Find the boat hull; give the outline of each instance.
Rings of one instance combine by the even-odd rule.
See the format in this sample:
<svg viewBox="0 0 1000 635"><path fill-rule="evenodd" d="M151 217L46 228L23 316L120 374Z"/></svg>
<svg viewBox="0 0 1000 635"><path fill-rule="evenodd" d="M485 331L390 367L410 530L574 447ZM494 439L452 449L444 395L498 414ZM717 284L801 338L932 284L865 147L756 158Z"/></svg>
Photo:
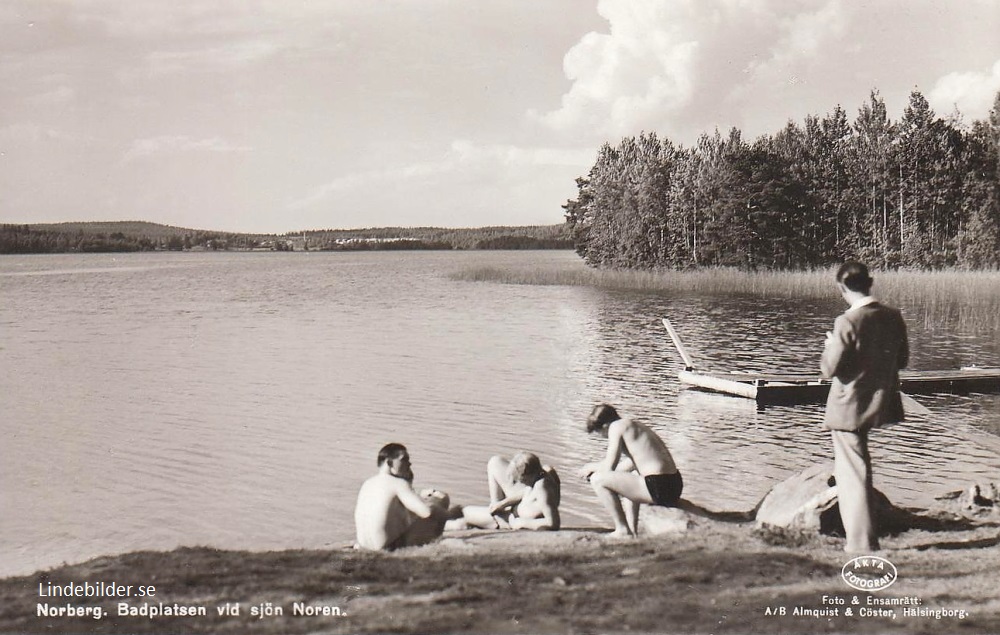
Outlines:
<svg viewBox="0 0 1000 635"><path fill-rule="evenodd" d="M830 380L821 378L817 374L795 373L718 373L690 370L683 370L677 375L683 384L699 389L712 391L755 400L761 404L823 403L830 390ZM900 376L901 390L908 394L931 394L940 393L963 394L978 392L987 393L1000 391L1000 368L963 368L954 370L934 371L903 371Z"/></svg>

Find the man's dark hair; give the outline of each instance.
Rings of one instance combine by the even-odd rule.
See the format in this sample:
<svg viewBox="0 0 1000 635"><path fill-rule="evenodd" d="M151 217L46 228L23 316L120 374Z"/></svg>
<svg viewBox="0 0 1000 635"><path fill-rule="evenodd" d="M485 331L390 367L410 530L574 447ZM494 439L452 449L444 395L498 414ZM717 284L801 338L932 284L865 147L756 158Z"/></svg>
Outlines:
<svg viewBox="0 0 1000 635"><path fill-rule="evenodd" d="M836 277L837 282L842 284L851 291L863 293L868 293L874 280L870 277L868 267L862 263L854 261L848 261L841 265L837 272Z"/></svg>
<svg viewBox="0 0 1000 635"><path fill-rule="evenodd" d="M586 423L586 428L588 433L592 433L600 430L611 423L621 418L614 407L605 403L595 405L588 417Z"/></svg>
<svg viewBox="0 0 1000 635"><path fill-rule="evenodd" d="M377 466L380 467L386 462L391 459L393 460L400 457L407 452L406 447L398 443L389 443L382 447L378 453Z"/></svg>

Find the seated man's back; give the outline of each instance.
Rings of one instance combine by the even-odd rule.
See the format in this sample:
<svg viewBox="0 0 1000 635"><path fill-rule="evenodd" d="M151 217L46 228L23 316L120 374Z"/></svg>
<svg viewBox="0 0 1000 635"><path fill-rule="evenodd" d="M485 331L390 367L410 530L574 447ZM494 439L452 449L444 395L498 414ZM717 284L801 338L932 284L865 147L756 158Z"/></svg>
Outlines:
<svg viewBox="0 0 1000 635"><path fill-rule="evenodd" d="M410 465L409 455L404 446L393 443L385 445L379 453L378 462L379 472L365 481L359 490L355 513L357 545L361 548L376 550L397 548L425 544L440 536L447 518L449 500L447 494L429 489L422 495L417 495L412 486L413 474Z"/></svg>
<svg viewBox="0 0 1000 635"><path fill-rule="evenodd" d="M362 548L377 550L388 548L406 529L405 517L407 511L399 499L398 490L401 484L407 484L399 478L384 474L378 474L366 480L359 491L355 514L357 541Z"/></svg>

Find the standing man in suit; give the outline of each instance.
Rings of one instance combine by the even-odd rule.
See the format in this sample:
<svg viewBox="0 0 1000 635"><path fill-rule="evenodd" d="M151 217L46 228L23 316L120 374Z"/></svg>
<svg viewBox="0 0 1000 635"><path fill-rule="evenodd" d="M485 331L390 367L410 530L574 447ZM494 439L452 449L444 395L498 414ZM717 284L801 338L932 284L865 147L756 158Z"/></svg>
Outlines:
<svg viewBox="0 0 1000 635"><path fill-rule="evenodd" d="M879 549L874 517L871 461L868 448L869 429L904 419L899 387L899 369L907 366L909 353L906 326L899 311L879 303L870 293L873 281L866 266L858 262L846 262L837 270L836 281L841 294L850 307L836 318L833 331L828 331L821 361L822 376L832 379L823 424L832 434L835 459L834 475L837 483L839 508L846 535L845 551L864 553Z"/></svg>

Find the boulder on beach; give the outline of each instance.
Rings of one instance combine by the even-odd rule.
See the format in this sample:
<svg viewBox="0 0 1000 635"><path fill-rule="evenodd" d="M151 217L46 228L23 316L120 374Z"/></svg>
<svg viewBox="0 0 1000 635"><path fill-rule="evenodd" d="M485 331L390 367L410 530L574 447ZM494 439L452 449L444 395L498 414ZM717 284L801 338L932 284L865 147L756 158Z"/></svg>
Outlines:
<svg viewBox="0 0 1000 635"><path fill-rule="evenodd" d="M764 497L758 506L755 518L758 527L768 526L776 528L843 536L844 530L839 511L835 481L833 477L833 462L810 467L778 484ZM904 514L893 505L884 494L875 489L875 505L880 535L899 529Z"/></svg>
<svg viewBox="0 0 1000 635"><path fill-rule="evenodd" d="M692 520L690 514L682 509L675 507L666 507L647 505L642 505L640 509L639 524L639 531L641 535L681 534L686 532L692 527Z"/></svg>

